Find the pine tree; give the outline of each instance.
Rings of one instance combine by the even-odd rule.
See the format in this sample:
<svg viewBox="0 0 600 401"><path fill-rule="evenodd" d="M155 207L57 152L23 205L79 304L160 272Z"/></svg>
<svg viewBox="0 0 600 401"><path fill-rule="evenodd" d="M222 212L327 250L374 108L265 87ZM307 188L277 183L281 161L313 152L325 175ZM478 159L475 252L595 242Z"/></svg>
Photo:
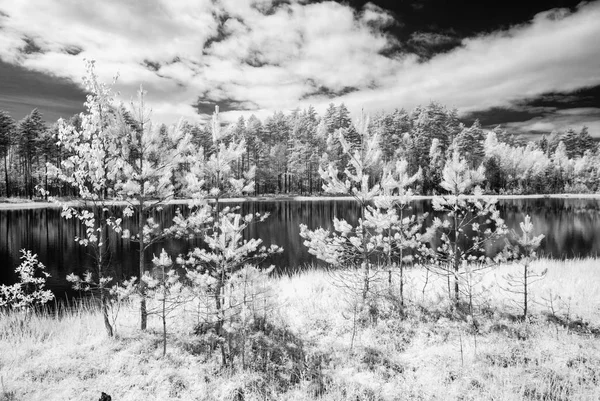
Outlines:
<svg viewBox="0 0 600 401"><path fill-rule="evenodd" d="M333 218L334 229L333 233L324 229L309 230L306 225L300 225L301 237L305 239L304 245L309 248L309 252L318 258L337 267L344 266L359 268L362 272L361 298L364 304L371 291L372 270L370 255L378 251L375 236L368 227L367 216L370 212L368 208L370 203L380 192L380 184L370 185L370 174L379 166L381 154L378 136L368 131L369 124L367 119L362 118L358 123L357 131L361 138L361 148L356 148L346 141L344 136L338 136L343 152L349 160L343 174L344 178L340 178L340 174L334 164L330 164L326 170L319 170L324 183L323 188L325 192L333 194L347 194L352 196L360 208L360 217L358 225L354 227L345 220Z"/></svg>
<svg viewBox="0 0 600 401"><path fill-rule="evenodd" d="M485 157L484 142L485 138L480 124L478 120L476 120L471 127L462 129L462 130L456 139L457 148L461 156L467 160L470 168L475 169L483 162L484 155Z"/></svg>
<svg viewBox="0 0 600 401"><path fill-rule="evenodd" d="M435 217L432 224L427 231L430 239L439 238L439 244L431 250L433 258L433 271L447 277L448 281L448 290L451 294L450 283L452 277L454 282L454 301L455 307L459 307L460 295L460 283L464 281L465 274L470 275L473 269L465 272L465 267L472 264L480 269L490 265L494 262L485 256L485 244L498 238L506 233L506 227L496 208L496 199L481 198L482 192L478 185L484 180L484 172L482 166L477 170L469 169L468 162L455 150L452 159L446 161L440 186L449 194L433 198L433 210L443 213L443 218Z"/></svg>
<svg viewBox="0 0 600 401"><path fill-rule="evenodd" d="M536 252L545 236L543 235L534 236L533 233L534 226L529 215L526 215L524 221L520 223L521 235L517 234L515 230L511 230L512 249L513 259L518 261L523 268L521 274L509 274L505 276L508 286L508 291L519 294L523 296L522 306L523 314L523 319L527 318L529 307L531 301L530 286L544 277L547 271L547 268L540 272L531 271L531 263L538 257Z"/></svg>
<svg viewBox="0 0 600 401"><path fill-rule="evenodd" d="M13 144L17 126L15 120L6 112L0 109L0 157L4 158L5 191L6 197L10 197L11 195L9 177L8 157L10 149Z"/></svg>
<svg viewBox="0 0 600 401"><path fill-rule="evenodd" d="M252 165L256 167L257 171L256 176L256 184L255 193L259 193L262 188L264 192L265 178L263 171L263 167L266 156L264 152L265 145L262 140L262 136L263 126L260 120L255 115L251 115L248 120L246 125L247 147L247 159L250 167Z"/></svg>
<svg viewBox="0 0 600 401"><path fill-rule="evenodd" d="M566 154L569 159L571 159L578 155L579 150L578 135L573 128L569 128L561 137L561 141L565 146Z"/></svg>
<svg viewBox="0 0 600 401"><path fill-rule="evenodd" d="M576 147L575 157L580 157L584 155L588 151L593 151L595 147L595 143L593 139L590 135L588 131L588 127L584 126L579 133L577 139L577 149Z"/></svg>
<svg viewBox="0 0 600 401"><path fill-rule="evenodd" d="M263 136L262 141L265 147L265 154L264 175L267 192L285 191L289 188L288 163L288 143L290 131L289 119L281 112L275 112L274 115L266 119L263 128Z"/></svg>
<svg viewBox="0 0 600 401"><path fill-rule="evenodd" d="M32 112L19 122L18 130L19 134L18 141L18 152L22 160L25 179L25 194L32 200L34 193L33 170L33 164L36 158L40 154L37 145L46 128L42 115L36 108Z"/></svg>
<svg viewBox="0 0 600 401"><path fill-rule="evenodd" d="M170 232L157 224L152 217L153 212L162 208L164 204L174 197L173 173L184 163L196 165L202 161L195 153L191 134L185 133L180 124L167 128L153 125L145 101L145 91L140 87L136 104L131 103L131 112L121 110L115 127L118 131L121 142L117 155L121 164L119 180L115 185L114 196L128 203L123 213L127 218L137 214L137 234L124 233L123 237L139 244L139 277L143 277L147 270L145 252L153 244L164 239ZM145 330L147 326L147 314L144 294L145 288L144 283L140 281L140 291L142 295L140 306L141 322L141 329Z"/></svg>
<svg viewBox="0 0 600 401"><path fill-rule="evenodd" d="M222 207L220 200L223 196L247 194L254 192L254 166L238 179L234 173L234 163L240 159L246 148L244 141L229 140L227 145L225 139L227 133L222 131L217 107L211 123L214 152L193 171L189 175L189 190L197 201L186 219L179 210L169 232L177 237L194 238L199 234L205 246L195 248L182 263L188 270L188 276L193 282L201 283L210 294L214 302L214 310L209 317L219 338L223 366L233 365L234 349L232 342L232 331L231 301L228 296L232 283L232 278L247 264L253 262L258 263L271 254L282 251L278 246L264 247L260 239L245 240L243 233L250 224L266 219L269 215L251 214L243 216L237 212L238 208ZM212 204L205 202L205 186L208 194L215 200Z"/></svg>

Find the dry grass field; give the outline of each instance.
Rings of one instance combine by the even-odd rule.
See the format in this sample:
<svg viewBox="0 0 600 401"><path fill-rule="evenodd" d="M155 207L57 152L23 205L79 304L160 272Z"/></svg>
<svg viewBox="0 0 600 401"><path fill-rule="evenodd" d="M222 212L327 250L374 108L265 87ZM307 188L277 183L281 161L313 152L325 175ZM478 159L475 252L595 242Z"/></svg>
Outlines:
<svg viewBox="0 0 600 401"><path fill-rule="evenodd" d="M136 304L123 305L117 318L117 336L109 339L104 331L99 311L90 305L73 308L56 316L45 312L28 315L7 312L0 317L0 400L97 400L104 391L116 401L135 400L314 400L599 400L600 394L600 259L582 259L570 261L538 260L533 269L549 268L546 277L532 286L531 317L525 321L518 318L521 313L518 296L505 292L503 278L509 271L519 269L519 265L508 265L488 270L472 292L474 296L472 313L453 308L447 293L445 279L422 270L408 271L404 308L399 307L397 276L393 275L391 288L385 271L373 282L376 292L367 309L357 312L355 295L339 284L348 283L352 274L310 270L291 276L270 278L271 298L265 325L247 333L255 350L248 354L245 370L237 360L235 369L221 368L218 352L210 352L193 332L194 309L183 306L170 317L167 356L162 356L161 321L152 316L149 330L140 333ZM268 352L254 352L258 347Z"/></svg>

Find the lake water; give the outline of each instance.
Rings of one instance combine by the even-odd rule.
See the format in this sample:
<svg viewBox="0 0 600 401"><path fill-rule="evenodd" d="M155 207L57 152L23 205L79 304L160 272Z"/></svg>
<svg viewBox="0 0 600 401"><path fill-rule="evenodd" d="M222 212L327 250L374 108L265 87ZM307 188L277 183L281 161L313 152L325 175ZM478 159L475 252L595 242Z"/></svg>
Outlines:
<svg viewBox="0 0 600 401"><path fill-rule="evenodd" d="M61 219L61 208L50 207L38 209L0 210L0 283L12 283L15 278L13 270L19 263L20 249L29 249L38 254L40 261L45 264L52 277L48 281L48 286L58 294L63 293L70 287L64 277L71 272L83 273L92 263L84 247L78 245L73 238L82 232L78 221ZM500 200L498 206L508 226L516 229L526 214L531 215L537 232L547 236L542 244L540 253L553 258L570 258L600 255L600 199L570 199L532 198L522 199ZM296 269L314 261L299 237L299 224L304 223L310 228L330 227L332 218L338 216L355 222L359 214L359 209L352 200L340 200L330 201L318 200L304 201L280 200L247 202L241 203L242 213L270 212L270 216L265 222L253 225L247 230L248 237L261 238L266 245L275 244L284 247L284 252L268 261L281 269ZM136 275L139 258L136 244L115 236L112 241L113 263L117 277ZM169 240L155 246L147 251L148 262L164 248L173 255L185 253L200 243L182 240ZM157 221L171 222L177 206L168 206L156 217ZM431 200L416 201L413 210L418 213L431 211ZM125 228L137 227L135 219L130 219L124 223Z"/></svg>

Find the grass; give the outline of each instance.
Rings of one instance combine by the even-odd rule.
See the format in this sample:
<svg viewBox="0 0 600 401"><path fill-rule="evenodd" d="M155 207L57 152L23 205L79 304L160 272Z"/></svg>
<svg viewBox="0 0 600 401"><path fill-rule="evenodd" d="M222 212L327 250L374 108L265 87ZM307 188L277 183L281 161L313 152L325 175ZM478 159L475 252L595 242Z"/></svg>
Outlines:
<svg viewBox="0 0 600 401"><path fill-rule="evenodd" d="M117 318L117 338L106 337L98 310L90 304L72 308L56 316L40 313L25 316L13 313L0 316L0 400L97 400L103 390L117 400L330 400L591 400L600 398L600 268L599 259L581 259L572 261L536 261L534 269L549 268L546 278L532 287L532 317L526 321L519 320L518 298L503 291L502 276L519 266L507 265L488 272L479 286L473 315L478 328L465 312L451 309L444 278L428 275L422 270L409 271L406 288L406 309L399 309L396 275L388 289L387 273L383 272L374 286L379 295L372 300L369 312L354 313L355 298L338 285L340 275L316 270L270 279L275 307L267 317L273 328L269 329L271 356L281 349L289 350L281 357L279 370L242 369L232 370L221 369L217 353L208 354L199 344L192 330L195 319L193 307L183 308L170 320L168 355L163 359L159 319L152 316L148 332L138 331L139 318L134 305L124 305ZM291 380L292 372L299 373L295 380Z"/></svg>

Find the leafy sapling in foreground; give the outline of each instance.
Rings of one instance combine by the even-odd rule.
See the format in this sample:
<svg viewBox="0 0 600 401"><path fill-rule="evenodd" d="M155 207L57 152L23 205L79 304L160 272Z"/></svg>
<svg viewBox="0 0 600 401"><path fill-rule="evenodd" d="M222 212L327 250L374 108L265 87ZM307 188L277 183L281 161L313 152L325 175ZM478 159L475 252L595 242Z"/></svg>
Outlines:
<svg viewBox="0 0 600 401"><path fill-rule="evenodd" d="M4 308L9 308L15 310L28 310L37 306L43 305L54 298L53 293L45 288L46 279L51 276L46 271L44 265L38 261L37 255L28 250L23 249L21 258L22 262L14 271L18 276L18 281L11 285L0 285L0 310Z"/></svg>
<svg viewBox="0 0 600 401"><path fill-rule="evenodd" d="M73 282L76 287L81 286L98 291L105 328L108 335L113 336L113 329L109 317L109 286L112 279L110 261L109 230L120 232L122 220L113 214L114 209L110 206L110 197L114 196L114 192L121 166L120 148L123 139L115 128L116 116L111 88L99 82L94 70L94 62L87 62L87 76L83 78L88 93L85 105L86 112L81 113L81 129L60 119L57 136L58 144L62 146L69 156L62 160L60 166L49 165L49 173L60 181L72 187L80 198L78 208L63 203L62 216L67 219L73 218L81 221L85 235L76 237L75 241L86 247L93 260L93 268L83 278L73 274L68 276L69 281Z"/></svg>
<svg viewBox="0 0 600 401"><path fill-rule="evenodd" d="M523 296L522 303L523 319L527 318L531 299L530 292L530 286L535 283L543 279L547 273L547 269L540 271L534 271L531 267L531 263L538 257L536 252L545 236L543 234L536 236L533 234L534 226L529 215L526 215L524 221L520 223L521 235L517 234L515 230L511 230L511 239L513 243L511 247L512 255L512 259L516 261L522 266L522 270L520 274L514 273L510 273L504 276L508 286L505 290Z"/></svg>

